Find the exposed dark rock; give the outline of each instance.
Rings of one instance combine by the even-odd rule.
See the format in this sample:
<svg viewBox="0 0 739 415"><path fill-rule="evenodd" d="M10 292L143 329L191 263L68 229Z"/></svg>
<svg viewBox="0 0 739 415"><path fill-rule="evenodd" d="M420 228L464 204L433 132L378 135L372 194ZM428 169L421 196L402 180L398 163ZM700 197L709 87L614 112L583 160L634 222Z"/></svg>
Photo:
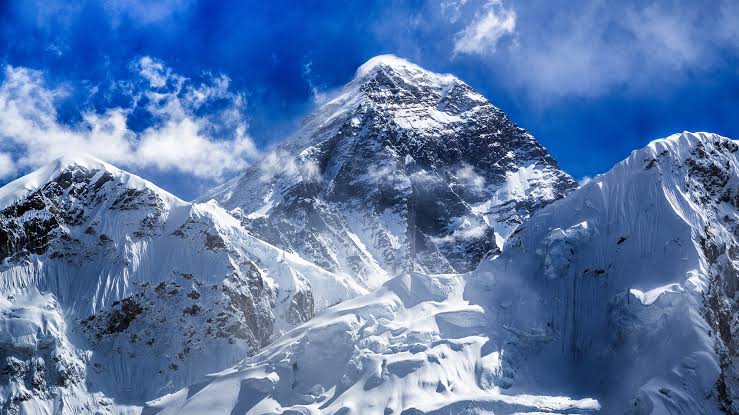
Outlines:
<svg viewBox="0 0 739 415"><path fill-rule="evenodd" d="M123 299L120 303L120 307L115 307L109 318L107 327L106 334L119 333L125 331L136 317L144 311L141 305L132 298L130 297Z"/></svg>

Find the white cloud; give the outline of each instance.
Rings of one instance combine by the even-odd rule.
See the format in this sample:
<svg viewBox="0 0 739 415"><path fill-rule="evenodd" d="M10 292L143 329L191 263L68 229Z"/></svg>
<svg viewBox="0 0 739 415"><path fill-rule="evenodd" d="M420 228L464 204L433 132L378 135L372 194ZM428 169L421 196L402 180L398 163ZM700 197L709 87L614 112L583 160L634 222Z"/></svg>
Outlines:
<svg viewBox="0 0 739 415"><path fill-rule="evenodd" d="M449 226L452 231L447 235L440 237L432 237L431 239L434 243L439 244L451 243L460 240L467 240L481 237L490 229L488 225L479 218L471 215L455 218Z"/></svg>
<svg viewBox="0 0 739 415"><path fill-rule="evenodd" d="M392 179L395 174L395 170L391 169L391 167L387 165L382 165L378 166L374 165L370 165L367 169L366 174L372 181L377 182L386 182Z"/></svg>
<svg viewBox="0 0 739 415"><path fill-rule="evenodd" d="M471 22L462 30L455 35L453 54L485 55L494 53L500 39L515 32L516 28L516 12L511 8L505 8L500 0L491 0L486 3ZM457 6L457 16L459 6ZM454 17L455 21L459 17Z"/></svg>
<svg viewBox="0 0 739 415"><path fill-rule="evenodd" d="M466 0L444 0L440 2L440 8L442 16L448 19L449 23L456 23L460 18L462 14L462 9L468 1Z"/></svg>
<svg viewBox="0 0 739 415"><path fill-rule="evenodd" d="M15 164L13 160L9 154L4 153L0 153L0 180L11 175L15 172L16 168L15 169Z"/></svg>
<svg viewBox="0 0 739 415"><path fill-rule="evenodd" d="M308 158L296 158L284 151L276 150L267 154L259 161L260 175L260 181L266 182L277 176L299 177L309 181L321 181L319 165L313 160Z"/></svg>
<svg viewBox="0 0 739 415"><path fill-rule="evenodd" d="M4 170L6 176L38 166L62 155L73 153L87 153L115 164L180 172L201 178L218 179L224 175L245 168L248 161L257 155L257 150L246 132L247 126L241 114L245 101L242 95L230 92L228 79L224 77L211 77L208 83L196 85L186 78L176 75L161 62L145 56L136 63L137 75L146 82L131 108L110 108L103 112L89 111L81 114L81 122L71 125L58 121L58 102L67 92L63 89L47 87L41 72L21 67L6 66L0 89L0 137L3 147L10 148L14 158L4 161L0 156L0 176ZM128 127L128 119L142 97L147 98L145 108L137 108L151 115L152 124L142 131L134 131ZM201 111L204 106L217 100L220 104L217 111Z"/></svg>
<svg viewBox="0 0 739 415"><path fill-rule="evenodd" d="M166 86L167 80L173 77L170 69L165 67L163 63L148 56L144 56L134 63L134 68L138 70L141 77L148 81L149 85L156 88L160 88Z"/></svg>
<svg viewBox="0 0 739 415"><path fill-rule="evenodd" d="M479 191L483 189L485 184L484 178L475 172L473 167L469 165L464 165L455 172L455 177L459 184L463 186L467 187L474 191Z"/></svg>
<svg viewBox="0 0 739 415"><path fill-rule="evenodd" d="M504 83L527 91L531 97L544 104L562 97L596 97L615 91L637 91L670 84L709 70L717 63L721 64L729 51L739 51L739 33L736 22L739 17L739 8L735 0L717 0L715 7L708 8L695 4L660 1L646 3L637 1L607 2L598 0L573 9L555 1L545 10L538 7L522 4L517 8L516 45L505 53L499 53L487 61Z"/></svg>
<svg viewBox="0 0 739 415"><path fill-rule="evenodd" d="M580 187L584 186L590 182L592 181L592 177L588 176L584 176L577 180Z"/></svg>

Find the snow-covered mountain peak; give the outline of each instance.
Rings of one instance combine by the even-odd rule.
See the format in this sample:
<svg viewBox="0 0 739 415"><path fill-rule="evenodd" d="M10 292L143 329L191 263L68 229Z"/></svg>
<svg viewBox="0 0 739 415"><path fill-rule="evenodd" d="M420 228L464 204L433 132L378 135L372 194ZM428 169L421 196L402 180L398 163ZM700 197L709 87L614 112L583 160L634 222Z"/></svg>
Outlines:
<svg viewBox="0 0 739 415"><path fill-rule="evenodd" d="M683 132L650 143L570 195L540 210L516 230L498 259L482 263L476 272L497 287L492 303L502 305L495 318L511 331L542 330L554 339L543 346L563 359L572 379L589 379L575 388L603 397L605 408L629 407L637 414L677 413L714 414L720 406L725 413L737 413L739 390L736 334L739 330L739 254L739 144L717 134ZM526 380L538 377L537 370L557 372L546 364L532 361ZM623 362L638 362L626 368L616 367Z"/></svg>
<svg viewBox="0 0 739 415"><path fill-rule="evenodd" d="M378 72L389 73L394 73L404 77L408 81L424 79L434 81L439 84L448 84L454 82L461 82L458 78L450 74L440 74L429 71L409 61L391 54L374 56L358 68L355 74L354 82L359 81L364 81Z"/></svg>
<svg viewBox="0 0 739 415"><path fill-rule="evenodd" d="M655 139L646 146L633 152L634 154L649 155L668 154L677 160L684 161L688 153L692 152L696 146L705 144L714 145L729 145L733 140L714 133L706 132L693 132L685 131L681 133L676 133L664 138Z"/></svg>
<svg viewBox="0 0 739 415"><path fill-rule="evenodd" d="M147 189L158 195L166 205L181 205L186 203L174 195L160 188L154 184L138 176L120 169L91 155L79 153L62 156L15 180L0 188L0 209L4 208L56 180L63 178L63 181L72 184L76 181L78 183L113 178L123 186L130 189L142 190Z"/></svg>
<svg viewBox="0 0 739 415"><path fill-rule="evenodd" d="M395 56L384 55L372 59L358 69L357 75L336 98L317 109L296 133L247 170L242 177L203 196L200 200L214 199L241 218L245 226L266 241L298 253L325 268L354 276L370 288L401 272L416 269L428 272L469 271L482 257L497 251L511 231L531 212L565 195L576 185L532 135L513 123L503 112L455 76L436 74Z"/></svg>
<svg viewBox="0 0 739 415"><path fill-rule="evenodd" d="M105 170L113 172L119 171L118 168L96 157L86 153L69 153L61 156L49 163L51 165L56 166L57 170L62 170L71 166L77 166L97 170Z"/></svg>
<svg viewBox="0 0 739 415"><path fill-rule="evenodd" d="M721 163L725 162L725 154L709 150L719 148L731 151L739 145L732 139L708 132L693 132L685 131L681 133L676 133L664 138L655 139L642 148L632 151L629 157L618 163L608 172L595 177L588 185L602 186L604 182L611 182L618 181L612 176L640 174L652 170L661 176L665 174L671 175L674 171L671 166L677 164L690 163L690 160L706 159ZM709 149L708 153L703 149Z"/></svg>
<svg viewBox="0 0 739 415"><path fill-rule="evenodd" d="M0 365L9 364L12 369L0 368L0 413L30 413L28 408L55 405L69 409L69 413L109 413L109 398L141 401L185 385L209 371L222 369L252 354L294 326L311 318L316 311L366 291L352 280L334 274L250 235L233 216L214 203L191 203L183 201L139 177L89 156L62 157L0 189L0 352ZM94 383L95 391L86 389Z"/></svg>

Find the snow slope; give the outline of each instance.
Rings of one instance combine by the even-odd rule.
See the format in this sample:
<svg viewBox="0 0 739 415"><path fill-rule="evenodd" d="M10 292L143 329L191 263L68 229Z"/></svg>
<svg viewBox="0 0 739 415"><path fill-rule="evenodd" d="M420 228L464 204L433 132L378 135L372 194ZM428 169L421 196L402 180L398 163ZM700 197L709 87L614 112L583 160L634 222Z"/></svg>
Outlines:
<svg viewBox="0 0 739 415"><path fill-rule="evenodd" d="M737 373L738 310L737 241L739 218L739 145L728 139L708 133L685 133L654 141L562 201L544 209L516 231L500 259L482 265L476 272L492 280L490 301L499 305L495 324L521 334L520 341L528 342L529 333L540 333L548 339L535 345L530 352L511 357L510 366L520 384L527 385L536 379L537 387L569 393L584 393L597 397L608 413L671 414L701 414L736 413L739 409Z"/></svg>
<svg viewBox="0 0 739 415"><path fill-rule="evenodd" d="M739 321L737 257L739 228L739 145L728 139L708 133L685 133L652 142L569 196L538 211L512 234L500 256L484 261L475 271L465 274L426 275L415 273L400 275L369 294L332 307L233 368L206 377L187 388L150 402L144 414L240 413L341 414L496 413L718 414L739 412L737 348Z"/></svg>
<svg viewBox="0 0 739 415"><path fill-rule="evenodd" d="M231 369L207 377L190 387L152 402L145 412L151 414L210 414L319 413L360 414L421 413L455 414L474 409L503 414L557 411L561 413L592 413L599 408L598 402L590 398L575 400L560 396L509 395L496 385L502 375L500 353L488 351L486 334L487 319L484 308L467 301L467 278L453 274L429 276L413 273L396 277L374 292L331 308L304 325L292 331L258 354Z"/></svg>
<svg viewBox="0 0 739 415"><path fill-rule="evenodd" d="M252 354L290 328L313 317L316 311L366 291L350 279L333 274L251 236L234 218L216 204L193 204L180 200L148 182L96 159L83 156L60 159L0 189L0 300L3 309L0 321L7 329L1 336L0 359L0 408L7 413L85 413L111 410L111 404L134 404L183 387L204 374L227 367Z"/></svg>
<svg viewBox="0 0 739 415"><path fill-rule="evenodd" d="M482 258L498 251L508 234L532 212L573 190L575 182L558 168L551 156L529 133L512 123L505 114L455 76L432 73L402 59L385 55L373 58L359 68L354 79L341 90L335 98L318 108L295 134L246 171L242 177L202 195L201 200L214 199L238 216L249 230L261 238L335 272L351 275L363 286L374 288L396 274L412 270L427 272L461 272L473 269Z"/></svg>

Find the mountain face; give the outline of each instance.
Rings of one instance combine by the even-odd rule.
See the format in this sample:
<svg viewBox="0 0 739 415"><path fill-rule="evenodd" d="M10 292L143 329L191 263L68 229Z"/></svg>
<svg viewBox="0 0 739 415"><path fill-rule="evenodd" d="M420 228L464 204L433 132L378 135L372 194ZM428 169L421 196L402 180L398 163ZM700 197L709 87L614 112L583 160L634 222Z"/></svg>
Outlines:
<svg viewBox="0 0 739 415"><path fill-rule="evenodd" d="M361 287L249 235L234 218L216 205L186 203L144 180L87 156L56 161L0 189L0 366L0 407L2 413L109 413L113 404L139 403L189 384L204 374L226 368L263 347L290 328L313 317L315 311L364 292Z"/></svg>
<svg viewBox="0 0 739 415"><path fill-rule="evenodd" d="M439 75L392 56L378 56L359 68L353 81L306 120L299 131L237 179L204 195L201 200L214 199L238 217L249 231L268 242L299 255L331 271L354 276L363 286L374 287L400 272L414 270L425 272L463 272L473 269L483 257L497 252L512 230L535 211L560 198L576 187L571 177L559 170L549 153L528 133L511 122L503 113L465 83L450 75Z"/></svg>
<svg viewBox="0 0 739 415"><path fill-rule="evenodd" d="M149 403L146 412L152 414L306 413L315 414L599 413L614 414L739 414L739 335L739 144L717 135L684 133L651 143L582 188L536 212L509 237L500 256L484 260L476 270L466 274L425 275L413 272L395 277L373 292L328 309L229 370L205 378L195 385Z"/></svg>

